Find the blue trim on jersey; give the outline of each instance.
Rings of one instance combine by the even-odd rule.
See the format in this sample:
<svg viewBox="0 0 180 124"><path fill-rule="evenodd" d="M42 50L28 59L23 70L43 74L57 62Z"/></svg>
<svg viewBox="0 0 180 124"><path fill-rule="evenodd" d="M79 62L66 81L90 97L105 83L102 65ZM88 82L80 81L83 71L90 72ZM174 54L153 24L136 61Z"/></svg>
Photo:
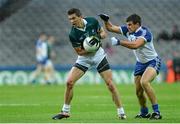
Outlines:
<svg viewBox="0 0 180 124"><path fill-rule="evenodd" d="M139 36L143 36L146 40L147 42L151 42L152 40L152 35L150 31L145 27L141 27L141 29L137 32L135 33L135 37L137 33L137 38Z"/></svg>
<svg viewBox="0 0 180 124"><path fill-rule="evenodd" d="M128 29L126 25L122 25L121 27L122 33L125 37L126 35L127 37Z"/></svg>
<svg viewBox="0 0 180 124"><path fill-rule="evenodd" d="M151 32L148 31L148 29L146 29L146 33L145 36L144 36L147 42L151 42L152 40L152 36Z"/></svg>
<svg viewBox="0 0 180 124"><path fill-rule="evenodd" d="M134 73L134 76L141 75L143 74L147 67L153 67L156 71L158 75L160 70L161 64L161 59L158 57L156 57L156 58L146 63L144 63L136 62Z"/></svg>

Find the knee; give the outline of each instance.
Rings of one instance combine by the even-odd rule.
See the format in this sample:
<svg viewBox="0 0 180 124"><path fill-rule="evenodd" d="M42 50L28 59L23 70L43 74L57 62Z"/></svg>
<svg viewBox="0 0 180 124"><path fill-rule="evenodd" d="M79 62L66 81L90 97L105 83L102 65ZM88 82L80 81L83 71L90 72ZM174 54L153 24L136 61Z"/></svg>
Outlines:
<svg viewBox="0 0 180 124"><path fill-rule="evenodd" d="M66 85L68 89L72 89L74 85L74 82L72 80L68 80L66 83Z"/></svg>
<svg viewBox="0 0 180 124"><path fill-rule="evenodd" d="M112 92L116 91L115 90L114 83L113 85L112 81L111 81L107 83L108 89Z"/></svg>
<svg viewBox="0 0 180 124"><path fill-rule="evenodd" d="M148 86L149 82L148 80L144 79L143 78L140 82L142 87L145 88Z"/></svg>

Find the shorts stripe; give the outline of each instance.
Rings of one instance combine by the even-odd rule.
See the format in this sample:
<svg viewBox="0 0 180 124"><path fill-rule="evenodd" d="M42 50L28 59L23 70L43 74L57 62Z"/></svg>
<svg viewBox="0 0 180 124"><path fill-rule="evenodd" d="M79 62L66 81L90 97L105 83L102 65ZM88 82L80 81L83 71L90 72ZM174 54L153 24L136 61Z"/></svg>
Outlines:
<svg viewBox="0 0 180 124"><path fill-rule="evenodd" d="M81 70L85 73L88 69L88 68L84 66L77 63L76 64L75 62L74 67L76 67Z"/></svg>
<svg viewBox="0 0 180 124"><path fill-rule="evenodd" d="M158 57L156 57L156 58L146 63L143 63L137 62L135 68L134 74L135 76L140 75L142 75L148 66L149 67L153 67L156 71L158 75L159 73L159 72L161 65L161 59Z"/></svg>
<svg viewBox="0 0 180 124"><path fill-rule="evenodd" d="M104 58L100 63L97 68L97 71L100 73L109 69L110 69L109 63L108 62L105 56Z"/></svg>

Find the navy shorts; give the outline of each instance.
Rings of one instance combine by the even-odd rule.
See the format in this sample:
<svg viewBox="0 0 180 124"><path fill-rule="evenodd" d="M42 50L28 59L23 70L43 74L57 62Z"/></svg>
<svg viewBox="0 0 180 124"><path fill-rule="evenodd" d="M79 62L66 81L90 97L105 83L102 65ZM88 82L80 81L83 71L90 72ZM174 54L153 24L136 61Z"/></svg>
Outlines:
<svg viewBox="0 0 180 124"><path fill-rule="evenodd" d="M134 76L140 75L144 75L143 74L147 67L153 67L156 71L158 75L160 70L161 64L161 59L158 57L154 58L156 59L150 60L150 61L146 63L142 63L138 62L136 63L134 72Z"/></svg>

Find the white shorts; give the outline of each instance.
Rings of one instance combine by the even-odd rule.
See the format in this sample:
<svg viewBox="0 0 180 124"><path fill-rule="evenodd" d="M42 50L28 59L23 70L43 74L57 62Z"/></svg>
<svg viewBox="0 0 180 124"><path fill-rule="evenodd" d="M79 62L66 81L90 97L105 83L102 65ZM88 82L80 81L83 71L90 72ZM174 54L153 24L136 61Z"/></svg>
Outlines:
<svg viewBox="0 0 180 124"><path fill-rule="evenodd" d="M103 49L100 47L98 51L94 54L92 55L82 56L78 56L77 61L76 59L76 63L77 63L86 67L89 69L89 68L96 67L97 68L100 63L106 56L106 55Z"/></svg>

